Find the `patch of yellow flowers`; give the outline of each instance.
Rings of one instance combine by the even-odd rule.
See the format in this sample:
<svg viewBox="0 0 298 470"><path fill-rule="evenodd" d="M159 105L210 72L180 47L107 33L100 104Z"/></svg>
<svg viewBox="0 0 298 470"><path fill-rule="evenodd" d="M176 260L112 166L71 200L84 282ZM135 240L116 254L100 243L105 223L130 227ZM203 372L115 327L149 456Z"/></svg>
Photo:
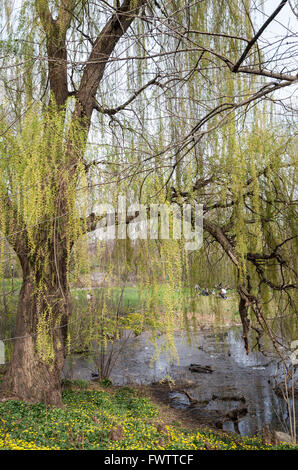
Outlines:
<svg viewBox="0 0 298 470"><path fill-rule="evenodd" d="M19 450L59 450L59 448L57 447L45 447L36 445L34 442L30 441L26 441L19 439L12 439L8 433L4 434L0 432L0 449Z"/></svg>
<svg viewBox="0 0 298 470"><path fill-rule="evenodd" d="M116 400L114 393L100 392L69 392L64 410L48 410L46 415L41 411L37 421L30 416L25 405L16 403L6 411L8 421L0 418L0 450L26 450L95 449L118 450L218 450L270 450L272 446L263 444L261 437L244 437L227 435L209 429L188 431L173 425L167 425L160 421L158 410L134 395L126 401L123 396ZM121 428L120 437L115 437L112 432L120 426ZM132 405L138 405L137 409Z"/></svg>

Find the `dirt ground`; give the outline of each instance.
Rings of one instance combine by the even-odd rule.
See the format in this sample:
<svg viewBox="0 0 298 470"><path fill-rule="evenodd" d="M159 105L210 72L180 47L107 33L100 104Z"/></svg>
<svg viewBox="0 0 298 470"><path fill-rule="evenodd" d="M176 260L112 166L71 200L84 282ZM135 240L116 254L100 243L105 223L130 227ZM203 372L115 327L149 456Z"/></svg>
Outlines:
<svg viewBox="0 0 298 470"><path fill-rule="evenodd" d="M216 427L211 418L210 422L204 417L199 418L195 416L186 409L180 409L171 407L170 404L169 391L182 391L187 394L188 384L176 384L173 386L167 383L156 383L151 385L141 386L133 386L133 388L139 391L143 395L149 398L151 402L157 405L160 411L160 420L169 425L178 425L185 429L193 431L196 430L200 431L214 429L217 433L232 434Z"/></svg>

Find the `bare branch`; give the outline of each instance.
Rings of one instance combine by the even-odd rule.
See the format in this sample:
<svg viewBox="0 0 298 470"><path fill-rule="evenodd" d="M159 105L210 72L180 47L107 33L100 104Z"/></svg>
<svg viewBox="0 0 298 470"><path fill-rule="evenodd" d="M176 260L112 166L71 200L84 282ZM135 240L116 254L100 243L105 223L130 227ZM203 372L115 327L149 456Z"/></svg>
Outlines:
<svg viewBox="0 0 298 470"><path fill-rule="evenodd" d="M161 75L157 75L156 77L148 82L144 85L138 90L124 103L115 108L105 108L95 101L94 107L98 112L112 116L119 112L119 111L123 110L131 103L145 90L150 86L153 85L162 86L157 80L160 76Z"/></svg>
<svg viewBox="0 0 298 470"><path fill-rule="evenodd" d="M287 2L287 0L282 0L281 2L274 12L270 16L262 26L252 40L249 42L240 58L237 62L232 69L233 72L237 72L241 64L245 59L248 53L253 46L256 42L257 40L268 26L274 19Z"/></svg>

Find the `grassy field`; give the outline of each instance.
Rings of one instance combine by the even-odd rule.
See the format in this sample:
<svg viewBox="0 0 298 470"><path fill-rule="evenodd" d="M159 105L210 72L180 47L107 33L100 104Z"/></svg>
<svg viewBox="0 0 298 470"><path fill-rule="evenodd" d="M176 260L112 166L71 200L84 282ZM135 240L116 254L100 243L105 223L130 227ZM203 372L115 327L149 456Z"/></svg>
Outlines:
<svg viewBox="0 0 298 470"><path fill-rule="evenodd" d="M177 308L181 308L181 299L182 305L187 311L191 311L199 313L210 313L231 312L238 315L238 300L235 292L231 292L226 300L221 298L216 295L211 295L207 297L199 295L194 292L191 292L190 288L185 287L175 292L171 292L173 305L177 302ZM103 289L106 293L109 289L109 294L113 300L116 306L121 296L121 305L125 311L133 311L140 308L149 299L151 294L149 290L145 291L138 287L127 286L123 288L119 287L105 288L95 288L90 291L76 288L71 289L72 300L75 302L85 302L87 294L90 293L95 297L100 295ZM160 284L157 288L155 295L155 299L160 301L161 307L166 296L168 286L165 284Z"/></svg>
<svg viewBox="0 0 298 470"><path fill-rule="evenodd" d="M154 303L150 305L152 301L149 289L145 291L138 287L126 286L125 288L117 287L108 288L101 287L90 290L71 287L72 313L70 328L71 342L73 351L81 350L86 348L84 337L86 324L86 319L90 313L100 315L100 307L102 294L108 299L107 304L111 319L115 318L118 309L123 320L130 314L136 313L143 322L142 328L148 328L152 326L146 312L150 311L163 312L167 309L167 293L168 288L167 284L160 284L155 291ZM214 295L208 297L200 296L186 288L171 292L171 307L178 312L182 312L189 317L194 315L197 325L229 326L240 322L238 311L238 304L237 297L234 293L230 294L228 299L224 300ZM1 289L6 293L5 297L0 297L2 315L0 319L0 339L14 337L18 294L21 284L21 279L14 279L12 284L11 279L6 279ZM12 348L12 342L6 341L6 356L9 360ZM176 327L184 327L183 319L181 315L182 324ZM91 301L87 298L89 294L93 295ZM129 321L125 327L129 327ZM178 298L182 299L179 304Z"/></svg>
<svg viewBox="0 0 298 470"><path fill-rule="evenodd" d="M64 405L63 409L49 408L42 404L28 404L18 401L8 401L0 403L0 450L73 450L77 449L86 450L193 450L249 450L294 449L294 446L282 445L275 447L264 444L259 437L250 437L242 438L237 435L233 435L208 429L192 429L186 428L180 423L168 422L161 418L159 407L138 391L127 387L116 388L97 384L91 386L81 380L68 384L63 393Z"/></svg>
<svg viewBox="0 0 298 470"><path fill-rule="evenodd" d="M109 290L116 303L121 295L122 297L122 302L125 307L133 310L137 308L141 302L146 300L151 295L148 289L146 293L138 287L127 286L123 288L119 287L112 287L108 289L104 287L95 288L89 291L85 289L81 289L76 287L71 287L71 293L73 301L80 300L86 300L86 296L88 292L98 296L103 291ZM229 299L226 302L216 296L212 295L205 297L198 295L190 290L187 286L172 293L174 300L182 296L182 298L189 302L190 297L193 300L195 305L201 305L205 308L209 305L224 307L226 305L230 305L232 300L233 305L237 310L237 303L234 302L235 296L233 292L229 295ZM3 279L1 283L2 293L5 293L6 299L14 298L14 302L15 304L22 282L18 277L17 279ZM160 299L162 299L168 288L168 284L159 284L157 294Z"/></svg>

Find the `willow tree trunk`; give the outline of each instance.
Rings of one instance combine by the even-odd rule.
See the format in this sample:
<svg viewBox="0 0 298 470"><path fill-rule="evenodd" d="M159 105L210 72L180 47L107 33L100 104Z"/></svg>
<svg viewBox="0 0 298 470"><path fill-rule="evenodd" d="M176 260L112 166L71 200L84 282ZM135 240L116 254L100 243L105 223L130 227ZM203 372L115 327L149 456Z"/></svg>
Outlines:
<svg viewBox="0 0 298 470"><path fill-rule="evenodd" d="M7 396L31 402L41 402L58 407L62 405L61 386L61 376L66 354L67 334L67 327L69 315L70 296L66 273L66 262L59 263L59 272L47 272L47 279L51 279L51 282L47 282L46 297L41 300L36 284L36 275L33 271L28 260L23 258L23 281L19 297L14 344L12 358L1 387L3 393ZM46 329L40 329L40 318L46 322ZM42 344L40 334L47 339L48 343ZM48 346L53 353L51 355L48 350L42 350Z"/></svg>
<svg viewBox="0 0 298 470"><path fill-rule="evenodd" d="M74 207L70 188L75 188L77 175L76 171L80 163L86 163L83 158L93 111L98 108L95 97L110 57L118 42L130 27L146 0L122 0L121 4L117 3L117 7L107 20L94 42L88 59L83 67L80 83L75 93L76 103L70 122L65 118L66 127L62 133L61 146L57 162L52 157L50 139L43 148L48 148L49 155L40 154L40 158L48 159L49 167L47 178L42 179L41 185L45 190L45 203L47 207L47 185L51 190L54 209L53 216L57 223L53 222L52 231L46 231L44 221L40 222L40 232L34 233L34 246L37 251L32 257L32 243L17 236L15 240L14 234L26 235L26 224L8 197L7 200L14 220L20 220L21 228L14 228L9 239L20 259L23 271L23 283L19 299L14 347L11 363L4 379L2 388L7 395L36 402L45 402L52 405L61 405L61 374L66 353L67 327L69 316L69 288L67 278L67 259L70 247L77 239L77 232L71 236L71 218L65 217ZM56 3L57 17L53 17L51 11L51 2L47 0L35 0L34 4L46 41L49 77L49 89L52 102L63 114L67 108L67 98L72 94L68 90L67 44L66 39L75 17L73 11L78 3L74 0L64 0ZM47 326L49 344L44 344L45 350L50 345L52 354L44 354L39 341L41 333L40 324L44 319ZM94 218L92 213L87 221L94 231ZM60 170L57 174L57 163ZM31 226L31 242L33 231Z"/></svg>

